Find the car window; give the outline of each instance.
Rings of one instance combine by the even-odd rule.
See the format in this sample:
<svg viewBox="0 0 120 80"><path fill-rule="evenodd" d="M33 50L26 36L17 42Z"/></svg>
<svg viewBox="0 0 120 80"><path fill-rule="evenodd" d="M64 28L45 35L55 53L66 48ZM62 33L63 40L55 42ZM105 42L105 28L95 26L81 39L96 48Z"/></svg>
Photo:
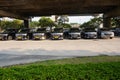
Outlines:
<svg viewBox="0 0 120 80"><path fill-rule="evenodd" d="M3 31L8 33L12 32L16 32L16 30L14 29L7 29Z"/></svg>
<svg viewBox="0 0 120 80"><path fill-rule="evenodd" d="M41 32L45 33L46 32L46 28L40 28L36 30L38 31L37 32L43 33Z"/></svg>
<svg viewBox="0 0 120 80"><path fill-rule="evenodd" d="M30 32L36 32L36 29L32 28L34 29L30 29Z"/></svg>
<svg viewBox="0 0 120 80"><path fill-rule="evenodd" d="M96 32L95 28L87 28L82 31L86 32Z"/></svg>
<svg viewBox="0 0 120 80"><path fill-rule="evenodd" d="M99 29L102 31L110 31L110 29Z"/></svg>
<svg viewBox="0 0 120 80"><path fill-rule="evenodd" d="M19 31L19 32L24 33L26 33L30 31L30 29L22 29L20 30Z"/></svg>
<svg viewBox="0 0 120 80"><path fill-rule="evenodd" d="M55 27L54 32L58 32L62 33L63 32L63 28L56 28Z"/></svg>
<svg viewBox="0 0 120 80"><path fill-rule="evenodd" d="M80 32L79 28L72 28L71 27L70 32Z"/></svg>

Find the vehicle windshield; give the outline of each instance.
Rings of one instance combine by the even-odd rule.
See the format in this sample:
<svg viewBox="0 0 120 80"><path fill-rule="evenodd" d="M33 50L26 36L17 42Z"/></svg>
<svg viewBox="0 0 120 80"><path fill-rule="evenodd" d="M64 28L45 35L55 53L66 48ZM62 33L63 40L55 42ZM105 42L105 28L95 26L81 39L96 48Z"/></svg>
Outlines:
<svg viewBox="0 0 120 80"><path fill-rule="evenodd" d="M29 29L22 29L18 32L25 33L27 33L31 30Z"/></svg>
<svg viewBox="0 0 120 80"><path fill-rule="evenodd" d="M32 28L31 27L30 32L36 32L36 28Z"/></svg>
<svg viewBox="0 0 120 80"><path fill-rule="evenodd" d="M117 30L119 33L120 29L120 28L116 28L116 32Z"/></svg>
<svg viewBox="0 0 120 80"><path fill-rule="evenodd" d="M12 29L7 29L2 32L8 33L11 32L16 32L18 30Z"/></svg>
<svg viewBox="0 0 120 80"><path fill-rule="evenodd" d="M55 28L54 31L56 33L63 33L63 28Z"/></svg>
<svg viewBox="0 0 120 80"><path fill-rule="evenodd" d="M96 32L95 28L87 28L83 30L85 31L83 32Z"/></svg>
<svg viewBox="0 0 120 80"><path fill-rule="evenodd" d="M71 27L70 32L80 32L79 28L72 28Z"/></svg>
<svg viewBox="0 0 120 80"><path fill-rule="evenodd" d="M38 31L37 32L41 33L45 33L46 32L46 28L40 28L36 30Z"/></svg>
<svg viewBox="0 0 120 80"><path fill-rule="evenodd" d="M110 29L99 29L102 31L110 31Z"/></svg>

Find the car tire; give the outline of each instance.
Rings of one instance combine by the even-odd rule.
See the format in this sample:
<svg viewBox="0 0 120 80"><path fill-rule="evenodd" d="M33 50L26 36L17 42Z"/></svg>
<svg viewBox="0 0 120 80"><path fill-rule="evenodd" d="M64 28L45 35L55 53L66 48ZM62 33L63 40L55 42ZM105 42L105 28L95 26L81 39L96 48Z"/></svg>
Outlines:
<svg viewBox="0 0 120 80"><path fill-rule="evenodd" d="M113 39L113 37L110 37L110 39Z"/></svg>
<svg viewBox="0 0 120 80"><path fill-rule="evenodd" d="M27 36L27 40L31 39L29 38L31 37Z"/></svg>
<svg viewBox="0 0 120 80"><path fill-rule="evenodd" d="M12 36L8 36L8 40L12 40L13 39Z"/></svg>
<svg viewBox="0 0 120 80"><path fill-rule="evenodd" d="M17 37L15 40L18 41Z"/></svg>

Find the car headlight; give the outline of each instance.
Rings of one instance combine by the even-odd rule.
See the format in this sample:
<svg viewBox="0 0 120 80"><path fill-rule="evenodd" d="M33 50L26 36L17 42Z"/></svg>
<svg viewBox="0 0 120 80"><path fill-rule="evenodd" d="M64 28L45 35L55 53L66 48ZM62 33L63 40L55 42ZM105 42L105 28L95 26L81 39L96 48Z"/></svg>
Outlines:
<svg viewBox="0 0 120 80"><path fill-rule="evenodd" d="M22 34L23 36L27 36L27 34Z"/></svg>
<svg viewBox="0 0 120 80"><path fill-rule="evenodd" d="M43 32L42 34L39 34L43 36L44 36Z"/></svg>

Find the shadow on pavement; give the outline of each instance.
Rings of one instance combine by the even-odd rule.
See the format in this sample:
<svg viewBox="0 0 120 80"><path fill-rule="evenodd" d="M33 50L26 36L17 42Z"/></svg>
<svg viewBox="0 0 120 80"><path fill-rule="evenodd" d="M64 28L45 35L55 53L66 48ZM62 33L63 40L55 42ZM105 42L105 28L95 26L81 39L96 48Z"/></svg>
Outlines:
<svg viewBox="0 0 120 80"><path fill-rule="evenodd" d="M9 49L11 50L6 50L0 51L0 66L6 66L10 65L19 64L28 63L38 61L50 60L57 59L68 58L75 57L90 56L106 55L111 56L120 55L120 53L112 52L94 52L87 50L45 50L41 49L31 50L19 51L19 49Z"/></svg>

